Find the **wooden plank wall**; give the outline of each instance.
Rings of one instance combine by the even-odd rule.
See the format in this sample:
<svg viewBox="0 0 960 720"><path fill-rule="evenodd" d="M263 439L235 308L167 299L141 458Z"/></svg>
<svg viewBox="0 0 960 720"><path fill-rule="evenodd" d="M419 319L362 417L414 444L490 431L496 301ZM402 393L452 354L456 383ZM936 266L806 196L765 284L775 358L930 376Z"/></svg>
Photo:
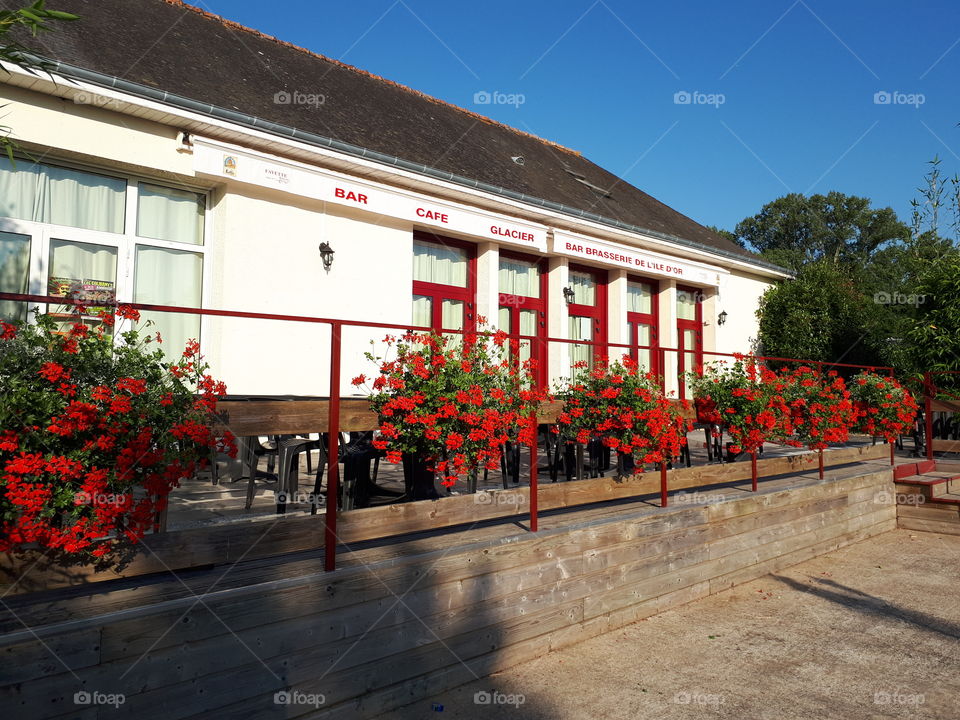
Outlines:
<svg viewBox="0 0 960 720"><path fill-rule="evenodd" d="M0 554L0 592L21 593L207 565L226 565L242 559L260 558L323 547L323 516L284 517L278 521L233 524L150 535L143 540L143 550L121 572L97 571L92 567L61 568L47 564L40 558L13 559ZM341 545L510 517L527 518L529 511L529 486L484 494L447 497L436 500L351 510L338 515L338 535ZM660 493L659 471L618 480L611 476L577 481L540 484L538 492L538 508L545 511ZM679 468L668 471L668 485L671 492L751 479L750 463L738 463ZM763 478L798 472L817 472L817 454L807 453L758 461L758 473ZM888 457L889 445L875 445L824 451L825 467Z"/></svg>
<svg viewBox="0 0 960 720"><path fill-rule="evenodd" d="M123 716L147 720L223 717L239 720L268 717L303 718L363 718L437 693L537 656L895 528L891 470L873 467L845 479L745 497L727 502L612 515L511 540L458 546L455 534L431 551L404 553L367 565L212 593L199 600L192 597L0 636L0 711L3 717L78 717L72 696L79 690L124 693ZM274 693L290 688L303 693L323 693L324 706L275 706Z"/></svg>

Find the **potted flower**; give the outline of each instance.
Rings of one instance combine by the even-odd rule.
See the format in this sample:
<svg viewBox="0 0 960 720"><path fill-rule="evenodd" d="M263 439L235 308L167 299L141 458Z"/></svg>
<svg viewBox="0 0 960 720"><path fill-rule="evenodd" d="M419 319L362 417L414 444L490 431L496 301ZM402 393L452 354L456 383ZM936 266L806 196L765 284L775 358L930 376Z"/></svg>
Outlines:
<svg viewBox="0 0 960 720"><path fill-rule="evenodd" d="M852 377L849 386L850 395L858 411L858 419L855 430L874 437L882 437L889 443L893 443L912 426L919 406L912 394L894 378L881 376L870 372L865 372Z"/></svg>
<svg viewBox="0 0 960 720"><path fill-rule="evenodd" d="M370 384L370 404L378 415L380 436L373 444L385 453L388 462L404 465L407 500L435 499L439 496L434 485L435 477L447 489L482 468L497 469L505 442L531 443L536 433L534 416L544 396L534 385L532 361L517 362L517 343L508 343L506 333L479 332L466 334L460 343L434 333L408 333L399 338L388 336L384 340L393 359L367 353L367 359L377 363L378 373ZM352 380L355 386L367 386L367 378L363 374Z"/></svg>
<svg viewBox="0 0 960 720"><path fill-rule="evenodd" d="M695 396L695 402L709 403L713 410L711 422L730 433L733 442L729 450L733 456L745 451L755 457L765 442L783 438L787 433L784 421L790 414L782 394L785 386L777 374L765 367L759 366L754 358L739 356L733 364L717 362L707 366L701 375L691 374L689 381Z"/></svg>
<svg viewBox="0 0 960 720"><path fill-rule="evenodd" d="M686 441L686 433L691 426L676 407L661 391L657 379L650 375L641 374L635 362L626 357L622 362L603 363L597 362L592 370L584 369L556 394L565 404L558 420L559 429L581 445L597 437L603 445L618 453L618 471L620 475L637 473L644 463L665 464L678 457Z"/></svg>
<svg viewBox="0 0 960 720"><path fill-rule="evenodd" d="M825 376L806 365L780 375L784 382L783 395L791 414L784 426L788 434L785 443L799 447L804 446L818 451L821 479L823 476L823 451L832 443L842 443L848 441L850 428L856 424L857 413L845 382L835 371L831 371Z"/></svg>
<svg viewBox="0 0 960 720"><path fill-rule="evenodd" d="M141 338L134 329L113 337L115 318L113 311L102 311L95 330L78 320L64 332L61 322L38 313L34 324L2 324L0 348L0 551L21 555L37 549L63 565L92 562L102 565L118 562L155 525L158 514L165 509L169 492L219 449L235 454L232 435L217 436L214 412L217 400L225 391L225 385L210 378L196 342L191 342L177 362L169 364L152 337ZM118 318L135 321L140 318L136 310L120 307Z"/></svg>

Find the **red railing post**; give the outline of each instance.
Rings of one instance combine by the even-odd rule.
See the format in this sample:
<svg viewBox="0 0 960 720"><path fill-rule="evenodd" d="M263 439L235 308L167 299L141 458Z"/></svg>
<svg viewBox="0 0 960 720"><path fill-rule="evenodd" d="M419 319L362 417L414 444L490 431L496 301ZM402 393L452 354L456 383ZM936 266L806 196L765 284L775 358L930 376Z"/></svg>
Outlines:
<svg viewBox="0 0 960 720"><path fill-rule="evenodd" d="M533 436L530 448L530 489L529 493L530 527L530 532L537 532L538 528L538 451L537 447L538 437L538 427L536 411L531 420L533 427Z"/></svg>
<svg viewBox="0 0 960 720"><path fill-rule="evenodd" d="M660 462L660 474L661 496L661 507L667 507L668 503L667 480L667 470L665 462Z"/></svg>
<svg viewBox="0 0 960 720"><path fill-rule="evenodd" d="M819 480L824 478L824 466L823 453L823 449L818 449Z"/></svg>
<svg viewBox="0 0 960 720"><path fill-rule="evenodd" d="M924 372L924 397L926 434L926 455L928 460L933 461L933 419L932 414L933 386L932 375L930 371Z"/></svg>
<svg viewBox="0 0 960 720"><path fill-rule="evenodd" d="M756 451L751 453L752 488L752 492L756 492L758 488L757 460L756 455Z"/></svg>
<svg viewBox="0 0 960 720"><path fill-rule="evenodd" d="M341 324L335 321L331 323L330 384L330 394L328 410L328 458L327 491L325 519L325 571L333 571L336 565L337 521L339 486L339 466L338 462L339 444L340 384L341 344Z"/></svg>

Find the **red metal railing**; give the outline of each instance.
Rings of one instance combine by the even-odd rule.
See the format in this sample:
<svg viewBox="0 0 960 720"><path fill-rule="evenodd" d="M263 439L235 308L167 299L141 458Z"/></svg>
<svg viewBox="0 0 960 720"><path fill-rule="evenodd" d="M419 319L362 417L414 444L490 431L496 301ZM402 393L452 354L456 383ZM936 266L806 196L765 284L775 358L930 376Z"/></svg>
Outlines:
<svg viewBox="0 0 960 720"><path fill-rule="evenodd" d="M432 331L430 327L289 314L237 311L140 303L117 303L137 310L200 316L310 323L327 325L331 327L329 416L327 432L329 436L325 522L325 569L335 569L336 551L338 542L337 527L339 484L339 433L340 425L342 336L344 328L350 327L422 332ZM601 350L594 355L607 356L612 348L628 351L647 350L658 353L660 371L666 367L666 353L692 352L686 349L612 342L509 334L509 339L540 344L540 357L546 358L550 343L593 346ZM537 478L537 441L535 436L529 447L530 457L530 531L536 532L538 527ZM65 297L0 292L0 300L30 303L68 305L82 305L90 303ZM832 367L858 368L893 373L893 368L885 366L868 366L845 363L829 363L791 358L752 356L761 361L799 363L815 366L822 370ZM666 464L661 464L661 504L666 507L668 500ZM703 350L697 352L703 356L722 358L735 358L742 354ZM466 334L471 331L443 329L443 333ZM109 304L98 300L95 304L99 307ZM678 376L679 388L683 388L682 378ZM753 490L757 489L754 471ZM755 469L756 457L751 460ZM929 439L933 431L928 431Z"/></svg>

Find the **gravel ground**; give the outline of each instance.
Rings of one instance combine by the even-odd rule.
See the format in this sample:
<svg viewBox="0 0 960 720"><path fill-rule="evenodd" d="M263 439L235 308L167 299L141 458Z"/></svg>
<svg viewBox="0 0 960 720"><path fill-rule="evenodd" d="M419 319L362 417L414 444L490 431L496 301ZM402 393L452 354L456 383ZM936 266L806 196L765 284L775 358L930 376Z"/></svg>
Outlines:
<svg viewBox="0 0 960 720"><path fill-rule="evenodd" d="M960 537L896 530L634 624L381 716L385 719L432 718L581 719L690 718L797 719L925 718L960 719Z"/></svg>

